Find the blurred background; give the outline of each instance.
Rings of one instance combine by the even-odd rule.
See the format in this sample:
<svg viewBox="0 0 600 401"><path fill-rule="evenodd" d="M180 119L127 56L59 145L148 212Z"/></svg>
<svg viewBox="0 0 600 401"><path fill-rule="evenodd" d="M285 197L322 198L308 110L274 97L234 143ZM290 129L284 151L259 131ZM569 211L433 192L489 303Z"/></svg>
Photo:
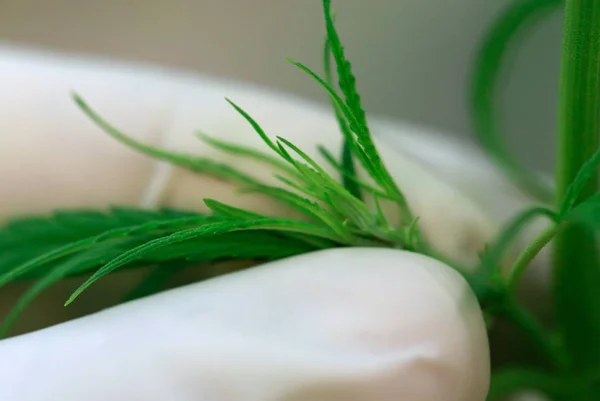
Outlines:
<svg viewBox="0 0 600 401"><path fill-rule="evenodd" d="M108 0L96 1L74 0L0 0L0 41L67 51L75 51L150 63L250 81L291 92L322 102L326 100L319 88L286 62L285 57L290 56L315 68L320 69L324 30L320 0ZM512 0L333 0L338 26L357 76L368 113L391 116L467 138L471 136L466 99L468 78L475 50L486 28L504 7ZM528 165L549 170L552 166L561 26L561 14L556 12L537 24L517 47L505 68L503 88L500 98L500 110L507 135L515 151Z"/></svg>

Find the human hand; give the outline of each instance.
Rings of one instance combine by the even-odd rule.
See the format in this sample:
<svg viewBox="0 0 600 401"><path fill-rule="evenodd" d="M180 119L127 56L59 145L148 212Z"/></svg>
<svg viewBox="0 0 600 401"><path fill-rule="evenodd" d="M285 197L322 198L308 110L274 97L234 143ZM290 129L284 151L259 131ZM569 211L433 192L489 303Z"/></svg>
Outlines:
<svg viewBox="0 0 600 401"><path fill-rule="evenodd" d="M487 337L478 304L459 275L436 261L414 254L392 250L343 249L304 255L163 293L53 327L0 342L1 399L38 400L165 400L207 399L222 400L339 400L403 399L475 401L484 399L489 372ZM114 142L90 122L68 97L74 89L108 120L130 134L145 141L225 161L268 181L271 172L260 165L235 159L207 148L192 136L197 128L217 138L260 147L260 141L247 125L222 99L227 96L242 106L270 133L281 134L316 158L317 143L335 151L341 144L335 121L328 110L289 97L241 84L84 59L65 60L6 49L0 55L0 126L3 132L0 159L0 212L2 216L45 211L59 207L103 207L109 204L162 205L202 210L205 196L272 215L291 213L258 196L238 196L232 186L157 163ZM436 248L467 264L474 262L477 250L494 236L499 224L526 202L475 151L411 127L375 118L370 123L379 140L379 151L422 222L426 234Z"/></svg>

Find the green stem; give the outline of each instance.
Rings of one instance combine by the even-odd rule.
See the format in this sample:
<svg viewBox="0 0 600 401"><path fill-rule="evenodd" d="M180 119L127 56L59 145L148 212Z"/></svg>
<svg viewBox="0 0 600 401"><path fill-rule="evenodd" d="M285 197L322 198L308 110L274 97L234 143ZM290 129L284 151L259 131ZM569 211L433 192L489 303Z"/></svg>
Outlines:
<svg viewBox="0 0 600 401"><path fill-rule="evenodd" d="M568 399L575 393L580 393L581 389L585 387L585 382L579 378L575 377L562 376L536 369L520 367L508 367L506 368L497 369L492 373L489 393L488 391L487 401L493 401L499 399L503 399L520 391L532 390L536 390L549 397L564 399Z"/></svg>
<svg viewBox="0 0 600 401"><path fill-rule="evenodd" d="M540 19L561 6L563 0L515 0L510 3L493 22L483 38L476 56L475 64L470 85L469 103L473 128L477 139L494 163L506 174L524 191L545 202L550 203L554 197L553 188L548 187L537 175L532 173L512 154L503 137L501 123L498 118L496 103L498 90L502 88L500 84L501 73L511 46L518 43L518 39Z"/></svg>
<svg viewBox="0 0 600 401"><path fill-rule="evenodd" d="M508 286L511 293L514 293L522 275L532 261L543 248L557 235L559 226L556 224L552 224L530 243L527 247L519 256L515 262L509 274L508 281Z"/></svg>
<svg viewBox="0 0 600 401"><path fill-rule="evenodd" d="M561 65L556 178L557 202L561 201L582 166L598 149L600 126L600 0L566 0ZM600 270L595 234L580 224L569 224L555 238L554 276L553 280L559 330L576 370L585 371L600 367L600 359ZM584 199L598 192L598 175L596 171L582 191L579 199Z"/></svg>
<svg viewBox="0 0 600 401"><path fill-rule="evenodd" d="M509 296L504 306L500 311L501 315L520 329L537 349L540 354L550 363L552 367L562 371L566 366L566 357L563 350L558 343L546 328L542 326L536 318L515 302L513 298Z"/></svg>

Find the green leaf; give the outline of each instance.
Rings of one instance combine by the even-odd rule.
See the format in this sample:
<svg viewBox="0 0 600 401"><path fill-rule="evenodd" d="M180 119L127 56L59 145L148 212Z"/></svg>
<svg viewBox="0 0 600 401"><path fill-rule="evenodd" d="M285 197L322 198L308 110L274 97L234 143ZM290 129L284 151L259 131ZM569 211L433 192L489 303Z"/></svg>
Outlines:
<svg viewBox="0 0 600 401"><path fill-rule="evenodd" d="M286 177L281 176L276 174L275 176L279 181L292 188L298 191L298 193L304 194L308 197L313 198L316 200L323 201L317 197L320 196L314 191L312 186L308 184L302 183L307 185L304 186L291 180ZM311 188L307 188L308 185Z"/></svg>
<svg viewBox="0 0 600 401"><path fill-rule="evenodd" d="M281 155L280 149L274 144L266 133L258 123L244 110L239 106L229 99L226 98L226 100L237 112L243 116L265 143L269 147L275 152L280 155Z"/></svg>
<svg viewBox="0 0 600 401"><path fill-rule="evenodd" d="M327 35L327 41L329 44L336 63L340 89L345 97L346 103L355 116L358 121L363 127L367 128L367 123L365 113L361 105L360 97L356 89L356 80L351 70L350 62L345 58L344 49L334 25L333 18L331 14L331 0L323 0L323 7L325 19Z"/></svg>
<svg viewBox="0 0 600 401"><path fill-rule="evenodd" d="M306 194L317 197L318 195L313 189L318 187L323 182L328 182L335 181L311 158L306 153L284 138L277 136L277 143L273 142L262 128L259 123L252 118L249 114L240 107L228 99L228 101L251 125L267 145L292 166L294 167L294 176L302 180L304 185L298 185L286 178L276 175L281 181ZM285 193L272 187L259 184L249 185L249 188L261 189L272 197L287 204L295 207L303 212L309 212L312 216L316 210L312 207L306 208L309 204L306 199L302 199L289 192ZM284 144L304 160L307 164L303 165L298 161L293 158L285 148ZM335 227L331 223L331 219L326 216L321 215L321 220L325 219L330 222L330 226ZM343 231L338 231L338 235L344 235ZM314 170L316 174L311 174L310 169ZM320 198L318 199L323 201L326 199ZM295 202L290 202L293 198Z"/></svg>
<svg viewBox="0 0 600 401"><path fill-rule="evenodd" d="M343 135L343 139L341 163L342 181L345 188L353 195L359 199L362 199L361 190L357 183L356 172L353 155L353 147L354 143L348 139L352 137L351 131L340 109L332 99L330 102L338 123L339 128ZM330 87L333 87L333 80L330 61L331 51L331 47L328 39L326 39L324 49L324 60L325 80Z"/></svg>
<svg viewBox="0 0 600 401"><path fill-rule="evenodd" d="M306 162L317 172L322 175L327 176L327 174L322 167L311 158L304 152L292 143L282 137L278 136L277 140L292 150L302 158ZM281 149L282 145L278 143Z"/></svg>
<svg viewBox="0 0 600 401"><path fill-rule="evenodd" d="M381 206L380 199L380 197L376 192L373 196L374 203L375 207L375 210L378 221L382 224L383 228L387 229L391 228L389 224ZM408 238L409 242L412 242L410 235ZM412 223L409 228L413 227ZM409 230L409 233L414 231ZM416 226L416 224L413 225Z"/></svg>
<svg viewBox="0 0 600 401"><path fill-rule="evenodd" d="M264 230L250 230L248 231L235 231L217 235L205 236L169 244L169 245L144 254L142 260L156 262L162 262L182 260L196 263L213 262L236 259L253 260L274 260L298 254L325 248L310 244L300 238L294 238L282 233ZM330 243L329 247L336 245Z"/></svg>
<svg viewBox="0 0 600 401"><path fill-rule="evenodd" d="M348 241L352 241L349 230L345 226L349 223L357 225L360 227L366 225L362 222L371 220L371 214L365 204L354 197L342 186L336 181L328 175L315 170L306 164L301 164L297 163L296 167L312 190L314 197L322 201L328 208L329 215L321 213L314 209L312 211L317 213L317 216L341 237Z"/></svg>
<svg viewBox="0 0 600 401"><path fill-rule="evenodd" d="M305 234L327 239L336 242L343 242L330 230L313 224L284 219L267 218L244 221L234 221L228 220L205 224L199 227L182 230L162 238L150 241L145 244L124 253L107 264L99 270L75 291L65 305L69 304L87 288L94 282L100 278L124 265L134 261L142 259L145 255L158 249L170 245L197 238L204 238L241 230L270 230Z"/></svg>
<svg viewBox="0 0 600 401"><path fill-rule="evenodd" d="M322 221L334 228L334 231L340 233L345 239L347 235L340 224L329 216L325 214L325 210L321 216L316 210L310 210L310 201L280 188L264 186L265 187L259 187L255 190L272 197L283 202L288 202L308 214L316 217L317 221ZM228 205L212 199L205 199L205 204L214 212L218 215L228 218L246 220L255 219L263 219L265 216ZM329 248L333 245L331 242L309 236L292 233L285 233L285 237L296 239L303 243L315 246L319 249Z"/></svg>
<svg viewBox="0 0 600 401"><path fill-rule="evenodd" d="M122 302L123 303L135 300L157 293L164 289L172 277L184 269L190 266L190 262L175 261L158 265L149 272L139 284L123 297Z"/></svg>
<svg viewBox="0 0 600 401"><path fill-rule="evenodd" d="M508 55L511 44L515 44L525 31L531 28L545 15L555 10L563 4L563 0L521 0L510 2L505 10L495 19L487 30L477 52L473 72L470 79L470 88L469 105L474 134L479 142L495 164L513 181L525 192L546 203L552 203L554 198L554 190L548 185L541 181L539 177L530 172L510 151L503 137L501 123L498 119L495 103L497 99L497 91L505 86L501 85L502 69L505 59Z"/></svg>
<svg viewBox="0 0 600 401"><path fill-rule="evenodd" d="M196 268L202 270L201 280L208 279L223 273L223 268L219 269L215 262L230 260L246 260L269 261L306 253L323 248L311 246L303 242L280 236L276 233L264 231L257 231L253 232L233 232L220 235L180 242L159 250L155 253L149 252L143 259L159 263L159 265L150 271L144 279L124 298L124 302L150 295L159 292L164 289L170 279L176 274L184 269ZM210 265L206 265L207 261Z"/></svg>
<svg viewBox="0 0 600 401"><path fill-rule="evenodd" d="M333 167L337 170L348 180L353 181L354 185L361 188L369 193L369 195L376 196L382 199L392 200L393 202L394 198L382 191L358 179L356 175L349 173L346 168L342 166L328 150L322 146L319 146L318 149L321 154L326 161ZM348 192L352 193L348 188L347 184L343 183L345 188ZM361 197L356 197L362 200L364 200L361 193ZM357 196L353 194L355 197Z"/></svg>
<svg viewBox="0 0 600 401"><path fill-rule="evenodd" d="M120 142L141 153L152 157L156 159L168 162L194 172L207 174L225 181L246 184L255 184L261 183L251 176L244 173L228 165L216 162L210 159L193 156L163 149L142 143L123 133L107 122L86 103L78 95L74 95L75 101L88 117L107 133Z"/></svg>
<svg viewBox="0 0 600 401"><path fill-rule="evenodd" d="M73 256L60 263L55 264L48 269L44 270L40 278L20 297L12 308L4 318L0 327L0 338L5 337L27 307L44 291L62 279L74 273L79 273L84 272L108 262L119 255L126 250L140 245L148 240L148 237L136 237L138 238L120 240L118 243L102 244Z"/></svg>
<svg viewBox="0 0 600 401"><path fill-rule="evenodd" d="M265 216L228 205L212 199L205 199L205 204L214 212L218 215L228 218L246 220L266 218ZM321 249L332 247L334 243L323 239L305 235L292 233L285 233L284 237L296 239L302 243ZM273 188L274 193L261 189L261 193L271 196L275 199L280 199L275 195L275 191L279 188Z"/></svg>
<svg viewBox="0 0 600 401"><path fill-rule="evenodd" d="M327 205L331 217L317 212L317 217L318 217L340 236L345 236L347 241L352 241L348 236L346 226L350 228L354 227L358 230L364 230L364 234L368 234L376 238L402 245L406 243L406 237L397 231L387 229L387 224L379 220L379 216L371 212L364 202L355 197L349 192L337 181L327 174L318 164L302 151L285 139L278 137L278 141L282 143L279 149L286 152L284 145L300 156L307 163L305 164L293 160L294 165L304 180L305 188L310 188L309 192L304 189L304 193L309 193L314 197ZM339 219L343 224L337 223L335 219Z"/></svg>
<svg viewBox="0 0 600 401"><path fill-rule="evenodd" d="M327 210L315 209L315 204L302 203L309 208L304 210L310 215L317 218L339 234L347 237L349 228L355 231L364 230L364 234L372 235L373 237L395 242L400 241L401 244L405 245L405 238L395 231L387 230L388 226L385 220L381 221L378 215L370 211L366 204L354 196L343 186L331 177L326 172L304 153L286 140L278 138L282 141L296 153L306 160L308 164L295 163L295 167L300 173L309 191L304 190L303 192L309 194L326 205ZM288 192L290 197L295 195Z"/></svg>
<svg viewBox="0 0 600 401"><path fill-rule="evenodd" d="M404 196L385 167L371 139L370 134L357 120L353 113L335 91L321 78L315 73L307 67L300 63L290 60L290 62L311 76L326 89L332 98L341 109L348 120L352 131L356 134L355 138L348 138L355 143L356 155L363 165L365 169L374 181L391 197L398 203L402 211L401 218L409 223L414 220L412 213Z"/></svg>
<svg viewBox="0 0 600 401"><path fill-rule="evenodd" d="M270 186L256 186L242 190L244 192L252 192L264 194L278 200L283 203L288 205L292 208L302 213L316 222L322 223L337 231L339 228L343 228L339 222L326 210L317 203L307 198L284 189Z"/></svg>
<svg viewBox="0 0 600 401"><path fill-rule="evenodd" d="M565 216L565 221L577 222L584 223L593 229L600 230L600 193L597 193L575 207Z"/></svg>
<svg viewBox="0 0 600 401"><path fill-rule="evenodd" d="M343 140L341 160L343 168L342 181L345 188L354 196L358 199L362 200L362 194L359 186L356 181L350 177L356 177L356 169L354 163L353 155L351 146L347 140Z"/></svg>
<svg viewBox="0 0 600 401"><path fill-rule="evenodd" d="M105 211L84 209L80 210L60 210L48 215L29 216L13 219L5 223L0 229L0 275L4 274L19 265L29 260L81 239L98 235L110 230L123 228L148 223L176 218L201 216L199 213L166 209L151 211L142 209L119 207L112 207ZM39 273L32 272L28 277Z"/></svg>
<svg viewBox="0 0 600 401"><path fill-rule="evenodd" d="M404 196L387 170L377 151L367 124L365 113L362 107L360 97L356 88L356 80L352 72L350 62L346 59L341 41L334 25L333 18L331 14L331 0L323 0L323 6L327 35L327 40L331 47L331 52L333 55L336 63L340 88L345 98L345 103L358 123L354 128L351 122L350 127L356 134L356 142L364 151L364 153L370 161L371 169L367 169L374 179L383 187L395 195L401 205L407 221L412 221L413 217Z"/></svg>
<svg viewBox="0 0 600 401"><path fill-rule="evenodd" d="M245 157L269 164L278 169L293 177L297 175L297 172L286 163L279 159L270 155L248 147L242 146L236 144L218 140L207 135L203 134L198 134L199 138L210 145L227 153Z"/></svg>
<svg viewBox="0 0 600 401"><path fill-rule="evenodd" d="M257 213L245 210L228 205L213 199L205 198L204 201L207 207L217 215L228 218L235 219L241 219L243 220L260 218L264 216Z"/></svg>
<svg viewBox="0 0 600 401"><path fill-rule="evenodd" d="M220 235L213 235L204 238L179 242L169 247L148 252L138 259L138 265L159 264L140 285L124 299L129 300L159 291L171 276L184 267L202 263L233 259L264 260L273 260L309 252L323 248L309 244L304 241L283 236L273 232L233 232ZM28 305L42 292L71 273L83 273L96 269L129 251L159 238L146 235L97 244L97 245L49 266L44 275L20 298L4 320L0 329L0 335L5 335ZM329 248L335 244L329 243Z"/></svg>
<svg viewBox="0 0 600 401"><path fill-rule="evenodd" d="M566 216L569 212L579 200L582 191L586 185L595 174L599 163L600 165L600 150L597 150L593 155L580 169L572 182L567 189L559 210L559 216L562 217Z"/></svg>
<svg viewBox="0 0 600 401"><path fill-rule="evenodd" d="M171 217L160 220L153 220L146 223L123 227L116 228L91 237L85 237L76 241L65 244L33 258L3 273L0 277L0 287L22 275L41 267L47 264L89 248L103 242L142 235L163 233L167 234L174 231L209 223L222 220L223 219L212 216L193 215L189 217Z"/></svg>
<svg viewBox="0 0 600 401"><path fill-rule="evenodd" d="M312 70L301 63L288 58L288 61L310 76L325 89L328 93L332 102L341 110L341 112L346 119L350 128L350 131L341 131L345 135L354 134L359 135L355 132L362 132L363 128L360 124L357 118L336 91ZM361 147L355 146L357 154L356 155L369 173L372 174L376 169L365 150ZM346 137L350 143L357 144L357 140L354 135Z"/></svg>

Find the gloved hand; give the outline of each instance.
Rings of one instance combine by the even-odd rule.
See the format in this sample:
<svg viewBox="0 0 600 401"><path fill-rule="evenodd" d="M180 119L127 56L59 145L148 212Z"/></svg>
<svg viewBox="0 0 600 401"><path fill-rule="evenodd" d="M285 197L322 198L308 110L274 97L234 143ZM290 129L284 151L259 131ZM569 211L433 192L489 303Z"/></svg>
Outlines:
<svg viewBox="0 0 600 401"><path fill-rule="evenodd" d="M489 378L489 347L481 312L472 292L456 272L436 260L402 251L353 248L323 251L279 261L134 301L56 326L0 341L0 400L31 401L139 401L188 400L241 401L344 400L484 401ZM266 149L250 126L223 100L228 97L247 110L270 135L282 135L320 161L315 148L319 143L336 152L342 139L330 108L244 84L136 65L26 51L7 47L0 50L0 217L46 211L59 207L103 207L109 204L182 207L202 210L205 196L268 214L286 215L291 212L258 195L238 195L231 185L172 167L140 155L109 138L78 109L68 94L73 90L83 96L96 111L120 129L147 142L227 162L270 183L276 183L265 166L220 153L195 139L196 129L221 139ZM491 239L505 219L528 202L473 149L419 129L376 117L369 120L384 161L405 193L428 238L437 249L466 264L472 264L480 247Z"/></svg>

